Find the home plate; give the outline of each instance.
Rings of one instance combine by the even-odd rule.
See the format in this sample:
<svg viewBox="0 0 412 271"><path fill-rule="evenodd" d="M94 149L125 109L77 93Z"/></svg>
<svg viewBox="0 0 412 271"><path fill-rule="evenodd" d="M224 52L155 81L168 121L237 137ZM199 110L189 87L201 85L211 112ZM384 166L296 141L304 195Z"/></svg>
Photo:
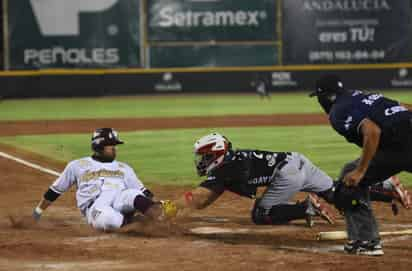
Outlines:
<svg viewBox="0 0 412 271"><path fill-rule="evenodd" d="M190 231L195 234L222 234L245 233L249 233L250 231L250 229L235 229L216 227L195 227L197 228L192 228Z"/></svg>

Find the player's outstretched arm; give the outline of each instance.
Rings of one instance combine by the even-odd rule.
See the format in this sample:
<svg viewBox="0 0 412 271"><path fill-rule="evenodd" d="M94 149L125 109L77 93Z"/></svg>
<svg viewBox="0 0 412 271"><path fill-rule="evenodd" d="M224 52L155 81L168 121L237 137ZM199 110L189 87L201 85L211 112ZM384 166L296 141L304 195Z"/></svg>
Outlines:
<svg viewBox="0 0 412 271"><path fill-rule="evenodd" d="M52 203L52 202L43 198L35 208L32 215L34 219L36 222L40 220L42 214Z"/></svg>
<svg viewBox="0 0 412 271"><path fill-rule="evenodd" d="M381 129L372 121L368 119L364 119L361 123L360 130L363 136L363 144L362 153L359 162L354 170L348 173L344 177L344 182L349 186L357 186L360 181L363 177L367 170L370 162L374 156L378 148L380 140Z"/></svg>
<svg viewBox="0 0 412 271"><path fill-rule="evenodd" d="M213 203L223 192L219 192L209 189L202 187L197 187L191 191L185 192L183 196L176 200L175 203L178 209L203 209L207 207Z"/></svg>
<svg viewBox="0 0 412 271"><path fill-rule="evenodd" d="M40 220L42 213L58 198L61 194L58 193L54 190L50 188L49 188L47 192L44 194L43 198L39 203L34 209L32 215L34 219L36 222Z"/></svg>

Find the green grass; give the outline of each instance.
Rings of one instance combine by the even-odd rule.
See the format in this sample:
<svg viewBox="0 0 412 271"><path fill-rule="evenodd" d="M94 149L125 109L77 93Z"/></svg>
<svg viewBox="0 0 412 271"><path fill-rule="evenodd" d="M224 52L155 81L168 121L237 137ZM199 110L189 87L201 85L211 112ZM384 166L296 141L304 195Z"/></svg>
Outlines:
<svg viewBox="0 0 412 271"><path fill-rule="evenodd" d="M0 102L0 120L59 119L136 117L175 116L197 116L243 114L302 113L320 112L320 108L315 99L309 99L304 92L292 94L274 94L271 100L261 100L253 95L223 95L189 96L129 97L72 99L43 99L7 100ZM192 145L197 138L210 132L212 129L188 129L180 130L147 131L122 133L121 137L127 141L127 145L119 146L119 160L127 162L133 166L143 181L167 184L197 184L200 180L195 174L193 163ZM328 126L312 126L308 127L271 127L218 129L233 141L235 147L248 148L255 148L278 151L298 151L306 155L321 168L333 177L337 176L341 166L347 161L356 158L361 151L354 146L347 143ZM23 136L0 138L1 142L32 151L65 162L84 156L90 155L90 134L75 134L61 135ZM386 92L389 97L408 103L412 103L412 95L406 91ZM402 175L412 185L411 176Z"/></svg>
<svg viewBox="0 0 412 271"><path fill-rule="evenodd" d="M262 114L301 113L317 113L321 111L316 99L309 99L306 92L287 94L273 94L271 100L262 100L255 95L227 95L185 96L181 95L149 97L145 96L125 97L87 98L65 99L36 99L8 100L0 101L0 120L7 120L72 119L103 118L144 117L202 116L209 116L243 114ZM388 93L389 96L412 104L412 92L402 91Z"/></svg>
<svg viewBox="0 0 412 271"><path fill-rule="evenodd" d="M119 153L118 160L126 162L133 166L140 177L145 183L175 184L177 185L186 184L197 185L200 180L195 173L192 148L194 141L199 137L212 131L208 129L187 129L183 130L173 130L134 132L122 133L121 138L127 142L119 147ZM344 139L335 134L328 126L308 126L304 127L241 128L218 129L233 142L235 148L254 148L277 151L300 151L317 165L333 177L337 176L342 165L346 162L359 156L360 150L344 141ZM73 159L89 155L89 144L90 136L86 134L74 134L72 135L24 136L0 138L3 143L10 144L66 162Z"/></svg>

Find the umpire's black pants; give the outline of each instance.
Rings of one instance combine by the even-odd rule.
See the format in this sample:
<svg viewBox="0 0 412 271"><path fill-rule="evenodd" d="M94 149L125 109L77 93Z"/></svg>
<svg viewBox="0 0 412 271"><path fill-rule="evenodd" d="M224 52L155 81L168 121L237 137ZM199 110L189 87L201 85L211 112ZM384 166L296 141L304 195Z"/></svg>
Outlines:
<svg viewBox="0 0 412 271"><path fill-rule="evenodd" d="M404 171L412 172L412 118L411 120L410 127L404 130L401 136L404 139L391 148L379 149L372 160L364 177L359 184L359 189L362 191L363 203L355 207L351 207L345 208L344 212L349 240L359 240L366 241L379 239L378 225L372 211L370 203L369 186L382 182L392 176Z"/></svg>

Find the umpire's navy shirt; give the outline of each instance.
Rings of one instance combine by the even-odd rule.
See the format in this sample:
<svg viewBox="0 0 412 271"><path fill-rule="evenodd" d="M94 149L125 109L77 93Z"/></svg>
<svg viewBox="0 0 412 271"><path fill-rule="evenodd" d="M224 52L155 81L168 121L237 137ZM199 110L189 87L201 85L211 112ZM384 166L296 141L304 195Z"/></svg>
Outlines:
<svg viewBox="0 0 412 271"><path fill-rule="evenodd" d="M329 120L333 128L341 135L345 137L348 142L354 143L361 147L363 144L363 137L361 129L362 122L367 118L374 122L381 130L381 135L379 148L383 149L388 148L396 148L400 146L402 141L405 137L404 128L409 127L412 114L404 107L399 104L399 102L389 99L380 94L369 94L356 90L338 96L336 102L332 107L329 116Z"/></svg>

